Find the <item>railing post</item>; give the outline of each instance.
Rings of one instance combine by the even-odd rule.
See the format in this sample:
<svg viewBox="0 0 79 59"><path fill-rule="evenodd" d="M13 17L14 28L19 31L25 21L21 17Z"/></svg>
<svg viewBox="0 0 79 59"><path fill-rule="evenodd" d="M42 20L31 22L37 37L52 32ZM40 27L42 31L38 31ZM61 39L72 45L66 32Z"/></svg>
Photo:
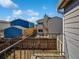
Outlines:
<svg viewBox="0 0 79 59"><path fill-rule="evenodd" d="M20 59L22 59L21 53L22 54L21 50L22 44L20 44Z"/></svg>
<svg viewBox="0 0 79 59"><path fill-rule="evenodd" d="M61 56L62 54L62 43L61 45Z"/></svg>
<svg viewBox="0 0 79 59"><path fill-rule="evenodd" d="M6 59L7 57L6 52L4 52L4 56L3 59Z"/></svg>
<svg viewBox="0 0 79 59"><path fill-rule="evenodd" d="M10 52L10 59L11 59L11 50Z"/></svg>
<svg viewBox="0 0 79 59"><path fill-rule="evenodd" d="M37 56L34 58L37 59Z"/></svg>
<svg viewBox="0 0 79 59"><path fill-rule="evenodd" d="M24 50L24 59L26 59L26 50Z"/></svg>
<svg viewBox="0 0 79 59"><path fill-rule="evenodd" d="M13 49L14 55L14 59L16 59L15 52L15 46Z"/></svg>
<svg viewBox="0 0 79 59"><path fill-rule="evenodd" d="M22 48L24 51L23 50L24 54L24 59L26 59L26 50L24 45L24 41L22 41Z"/></svg>

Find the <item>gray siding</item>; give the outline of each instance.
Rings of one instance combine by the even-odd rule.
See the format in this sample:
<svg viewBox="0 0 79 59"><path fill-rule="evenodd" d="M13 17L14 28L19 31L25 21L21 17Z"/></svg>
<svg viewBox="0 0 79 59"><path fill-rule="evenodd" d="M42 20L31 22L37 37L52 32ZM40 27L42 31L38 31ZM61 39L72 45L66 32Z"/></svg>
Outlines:
<svg viewBox="0 0 79 59"><path fill-rule="evenodd" d="M65 18L64 23L64 27L65 39L67 40L67 44L69 56L69 59L79 59L79 6L78 6L74 8L70 11L64 15L64 20ZM78 0L78 1L79 1L79 0Z"/></svg>
<svg viewBox="0 0 79 59"><path fill-rule="evenodd" d="M48 21L48 32L51 33L60 34L64 31L62 30L63 28L63 20L59 18L55 18L53 19Z"/></svg>

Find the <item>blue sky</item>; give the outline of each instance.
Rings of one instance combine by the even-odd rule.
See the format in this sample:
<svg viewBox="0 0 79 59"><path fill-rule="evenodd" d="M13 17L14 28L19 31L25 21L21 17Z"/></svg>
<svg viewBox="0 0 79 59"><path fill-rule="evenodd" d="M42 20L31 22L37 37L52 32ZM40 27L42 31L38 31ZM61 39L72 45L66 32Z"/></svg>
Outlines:
<svg viewBox="0 0 79 59"><path fill-rule="evenodd" d="M32 22L36 22L38 19L43 18L43 17L45 14L45 13L49 16L51 17L56 16L62 17L62 15L57 12L56 9L59 2L59 0L0 0L0 20L5 20L10 21L16 18L21 18Z"/></svg>

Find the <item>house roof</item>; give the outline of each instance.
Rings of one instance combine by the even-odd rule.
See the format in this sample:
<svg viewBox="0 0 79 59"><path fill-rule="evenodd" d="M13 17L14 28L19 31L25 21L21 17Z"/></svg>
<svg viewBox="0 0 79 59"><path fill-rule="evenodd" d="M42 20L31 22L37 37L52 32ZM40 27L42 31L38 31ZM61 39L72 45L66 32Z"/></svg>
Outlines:
<svg viewBox="0 0 79 59"><path fill-rule="evenodd" d="M58 21L59 19L62 20L62 18L57 16L55 16L47 19L50 21L51 20L56 20L58 17ZM40 23L38 22L45 22L43 20L45 19L41 19L36 22Z"/></svg>
<svg viewBox="0 0 79 59"><path fill-rule="evenodd" d="M44 19L43 17L41 20L40 18L37 22L39 23L40 22L45 22L43 21ZM48 17L48 20L52 18L50 17L45 14L45 16L44 17Z"/></svg>
<svg viewBox="0 0 79 59"><path fill-rule="evenodd" d="M65 7L68 3L70 0L61 0L57 8L57 9L61 9Z"/></svg>
<svg viewBox="0 0 79 59"><path fill-rule="evenodd" d="M0 20L0 23L8 23L6 24L10 23L10 22L2 20Z"/></svg>
<svg viewBox="0 0 79 59"><path fill-rule="evenodd" d="M16 19L14 20L13 20L10 22L21 21L29 22L29 21L22 19Z"/></svg>
<svg viewBox="0 0 79 59"><path fill-rule="evenodd" d="M55 16L50 19L53 19L58 18L59 19L63 19L61 17Z"/></svg>
<svg viewBox="0 0 79 59"><path fill-rule="evenodd" d="M56 16L52 17L51 20L50 18L48 22L55 21L55 20L60 21L64 20L60 17Z"/></svg>
<svg viewBox="0 0 79 59"><path fill-rule="evenodd" d="M36 21L39 23L40 22L43 22L44 19L40 19Z"/></svg>

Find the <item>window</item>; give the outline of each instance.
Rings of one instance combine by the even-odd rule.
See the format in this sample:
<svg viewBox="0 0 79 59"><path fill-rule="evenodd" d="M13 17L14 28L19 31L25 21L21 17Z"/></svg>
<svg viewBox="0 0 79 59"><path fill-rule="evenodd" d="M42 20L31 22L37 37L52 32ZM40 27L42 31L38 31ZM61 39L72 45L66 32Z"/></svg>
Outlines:
<svg viewBox="0 0 79 59"><path fill-rule="evenodd" d="M39 29L38 32L43 32L43 30L41 29Z"/></svg>

